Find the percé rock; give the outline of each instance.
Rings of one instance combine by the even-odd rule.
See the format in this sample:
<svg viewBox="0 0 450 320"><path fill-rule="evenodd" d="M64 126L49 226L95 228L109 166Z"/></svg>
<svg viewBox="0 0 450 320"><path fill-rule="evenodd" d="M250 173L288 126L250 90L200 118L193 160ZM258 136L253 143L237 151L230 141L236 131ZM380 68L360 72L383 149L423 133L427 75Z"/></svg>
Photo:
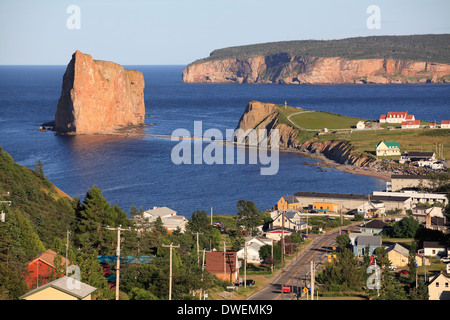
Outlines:
<svg viewBox="0 0 450 320"><path fill-rule="evenodd" d="M212 60L190 64L182 71L182 81L188 83L264 83L287 84L361 84L372 83L376 84L401 83L446 82L445 77L450 75L450 65L441 63L410 61L391 59L349 59L338 57L322 57L298 56L285 53L241 59L232 58Z"/></svg>
<svg viewBox="0 0 450 320"><path fill-rule="evenodd" d="M55 116L54 128L56 132L82 134L111 133L121 127L137 125L144 123L145 117L144 90L145 85L143 74L138 71L125 69L117 63L105 61L93 60L92 55L84 54L77 50L72 56L63 77L62 89Z"/></svg>

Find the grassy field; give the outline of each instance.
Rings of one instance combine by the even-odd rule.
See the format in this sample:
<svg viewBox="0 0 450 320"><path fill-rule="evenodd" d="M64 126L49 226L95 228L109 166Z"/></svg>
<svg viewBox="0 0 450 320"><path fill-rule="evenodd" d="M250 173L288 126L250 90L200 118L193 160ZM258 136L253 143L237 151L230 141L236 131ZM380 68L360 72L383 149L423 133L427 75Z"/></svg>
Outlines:
<svg viewBox="0 0 450 320"><path fill-rule="evenodd" d="M306 110L281 105L277 111L279 115L279 123L287 124L294 127L296 125L303 128L316 131L307 131L301 130L298 139L300 143L302 143L317 136L320 141L337 140L348 141L355 147L356 151L375 155L375 147L379 142L383 140L387 142L399 142L401 153L408 151L436 152L436 144L440 144L444 145L442 157L446 159L450 159L450 129L400 129L390 130L386 128L386 124L381 127L385 129L375 130L353 130L351 133L347 132L334 134L316 135L325 128L332 129L354 129L358 121L363 119L345 116L333 113L318 111L314 111L298 113ZM389 158L398 160L399 156ZM421 124L426 124L430 122L421 121ZM289 115L291 120L295 125L293 125L288 119Z"/></svg>
<svg viewBox="0 0 450 320"><path fill-rule="evenodd" d="M357 151L375 154L374 153L376 144L383 140L387 142L398 142L402 153L406 151L411 152L411 151L436 152L436 148L435 143L444 145L444 150L443 157L446 159L450 159L450 129L418 129L400 130L376 130L354 131L351 134L347 133L336 135L332 138L339 140L345 140L350 141ZM319 137L319 140L323 141L331 139L330 135L324 135Z"/></svg>
<svg viewBox="0 0 450 320"><path fill-rule="evenodd" d="M290 119L295 123L304 128L309 129L323 130L324 128L331 129L349 129L356 128L357 122L364 119L349 117L337 114L319 111L312 111L293 115Z"/></svg>

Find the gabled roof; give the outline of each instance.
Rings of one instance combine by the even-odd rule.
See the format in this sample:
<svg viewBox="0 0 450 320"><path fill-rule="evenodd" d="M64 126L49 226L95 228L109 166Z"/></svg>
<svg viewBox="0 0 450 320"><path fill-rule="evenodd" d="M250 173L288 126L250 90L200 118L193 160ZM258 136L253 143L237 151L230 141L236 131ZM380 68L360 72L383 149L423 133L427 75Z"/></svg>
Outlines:
<svg viewBox="0 0 450 320"><path fill-rule="evenodd" d="M442 119L441 124L450 124L450 120L443 120Z"/></svg>
<svg viewBox="0 0 450 320"><path fill-rule="evenodd" d="M358 246L368 246L366 245L373 246L381 246L381 238L380 236L364 235L359 235L358 237L357 235L356 241L355 241Z"/></svg>
<svg viewBox="0 0 450 320"><path fill-rule="evenodd" d="M65 276L55 280L39 287L19 297L21 300L26 298L33 294L43 290L50 287L61 291L67 294L75 297L79 299L83 299L95 291L97 288L89 285L70 277Z"/></svg>
<svg viewBox="0 0 450 320"><path fill-rule="evenodd" d="M397 142L389 142L381 141L375 146L377 147L382 143L383 143L389 148L399 148L399 143Z"/></svg>
<svg viewBox="0 0 450 320"><path fill-rule="evenodd" d="M442 244L438 242L432 241L424 241L423 243L423 247L426 248L445 248L445 245Z"/></svg>
<svg viewBox="0 0 450 320"><path fill-rule="evenodd" d="M45 263L54 268L55 268L55 261L54 263L55 258L58 254L52 250L50 249L49 249L44 252L39 254L39 255L32 260L28 262L28 265L38 260L45 262ZM61 256L61 265L65 266L66 264L66 258Z"/></svg>
<svg viewBox="0 0 450 320"><path fill-rule="evenodd" d="M397 243L394 243L396 244L390 246L386 249L386 253L387 253L391 251L396 251L404 256L408 257L409 255L409 250L405 248Z"/></svg>
<svg viewBox="0 0 450 320"><path fill-rule="evenodd" d="M151 209L144 212L144 214L148 214L156 217L157 216L163 217L164 216L171 215L175 215L176 213L177 212L167 207L156 207L153 209Z"/></svg>
<svg viewBox="0 0 450 320"><path fill-rule="evenodd" d="M406 112L388 112L387 117L391 117L389 118L396 117L406 117L408 113L408 111L404 111Z"/></svg>
<svg viewBox="0 0 450 320"><path fill-rule="evenodd" d="M287 203L298 203L298 201L294 195L286 195L281 198L284 198Z"/></svg>
<svg viewBox="0 0 450 320"><path fill-rule="evenodd" d="M390 226L382 221L380 220L372 220L363 225L363 227L367 228L376 229L380 229L389 228Z"/></svg>
<svg viewBox="0 0 450 320"><path fill-rule="evenodd" d="M405 125L420 125L420 120L410 120L406 121L404 121L400 124Z"/></svg>

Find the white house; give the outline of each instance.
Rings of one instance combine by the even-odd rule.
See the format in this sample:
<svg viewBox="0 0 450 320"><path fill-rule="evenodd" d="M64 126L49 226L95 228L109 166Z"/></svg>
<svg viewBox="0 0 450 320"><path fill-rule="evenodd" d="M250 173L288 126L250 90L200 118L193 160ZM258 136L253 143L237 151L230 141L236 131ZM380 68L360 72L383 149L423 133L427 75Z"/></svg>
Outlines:
<svg viewBox="0 0 450 320"><path fill-rule="evenodd" d="M361 120L357 122L356 127L357 130L361 130L365 129L365 122Z"/></svg>
<svg viewBox="0 0 450 320"><path fill-rule="evenodd" d="M407 121L403 121L401 124L401 128L404 129L416 129L420 128L420 120L411 120Z"/></svg>
<svg viewBox="0 0 450 320"><path fill-rule="evenodd" d="M273 239L268 239L257 237L246 237L245 240L245 244L247 247L247 263L255 264L259 264L262 262L259 253L260 248L265 245L273 245ZM240 259L245 259L245 247L237 251L237 258Z"/></svg>
<svg viewBox="0 0 450 320"><path fill-rule="evenodd" d="M401 155L399 144L398 142L388 142L380 141L375 147L377 156L390 156Z"/></svg>
<svg viewBox="0 0 450 320"><path fill-rule="evenodd" d="M271 229L283 226L283 211L284 211L284 227L287 229L291 229L295 231L306 229L306 222L302 220L301 221L300 212L296 210L290 209L290 210L277 210L272 212L271 217L273 221L270 226Z"/></svg>
<svg viewBox="0 0 450 320"><path fill-rule="evenodd" d="M383 215L386 211L384 202L376 200L377 201L367 201L358 207L357 206L357 211L358 213L363 215L369 217L372 215L377 214Z"/></svg>
<svg viewBox="0 0 450 320"><path fill-rule="evenodd" d="M183 233L185 231L185 227L188 221L184 216L177 216L177 212L167 207L152 207L154 208L143 212L142 216L144 220L146 220L151 223L155 221L159 216L161 219L163 224L169 232L176 230L179 227Z"/></svg>
<svg viewBox="0 0 450 320"><path fill-rule="evenodd" d="M404 121L411 121L415 120L415 119L414 115L410 114L409 115L407 111L405 112L390 112L389 111L387 115L384 114L380 116L379 122L382 123L401 123Z"/></svg>
<svg viewBox="0 0 450 320"><path fill-rule="evenodd" d="M445 129L449 129L450 127L450 120L442 120L441 123L440 128Z"/></svg>
<svg viewBox="0 0 450 320"><path fill-rule="evenodd" d="M426 256L440 256L445 255L447 251L446 247L438 242L430 241L424 241L423 246L423 254Z"/></svg>

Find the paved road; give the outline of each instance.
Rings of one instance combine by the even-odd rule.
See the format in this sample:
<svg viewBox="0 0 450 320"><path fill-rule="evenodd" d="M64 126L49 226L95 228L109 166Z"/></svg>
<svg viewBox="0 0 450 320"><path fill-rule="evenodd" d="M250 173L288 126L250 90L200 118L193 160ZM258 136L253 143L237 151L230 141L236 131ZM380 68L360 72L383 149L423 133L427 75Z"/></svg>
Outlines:
<svg viewBox="0 0 450 320"><path fill-rule="evenodd" d="M304 250L285 268L284 272L279 272L265 287L254 294L247 300L289 300L293 298L293 294L282 293L281 288L281 284L290 285L293 289L293 293L297 293L297 285L301 290L305 285L310 286L310 276L309 278L311 260L316 265L324 263L327 257L327 253L332 251L332 247L336 245L336 236L339 235L339 229L337 229L327 234L315 237L308 249ZM342 229L343 233L355 225L351 226L348 226Z"/></svg>

